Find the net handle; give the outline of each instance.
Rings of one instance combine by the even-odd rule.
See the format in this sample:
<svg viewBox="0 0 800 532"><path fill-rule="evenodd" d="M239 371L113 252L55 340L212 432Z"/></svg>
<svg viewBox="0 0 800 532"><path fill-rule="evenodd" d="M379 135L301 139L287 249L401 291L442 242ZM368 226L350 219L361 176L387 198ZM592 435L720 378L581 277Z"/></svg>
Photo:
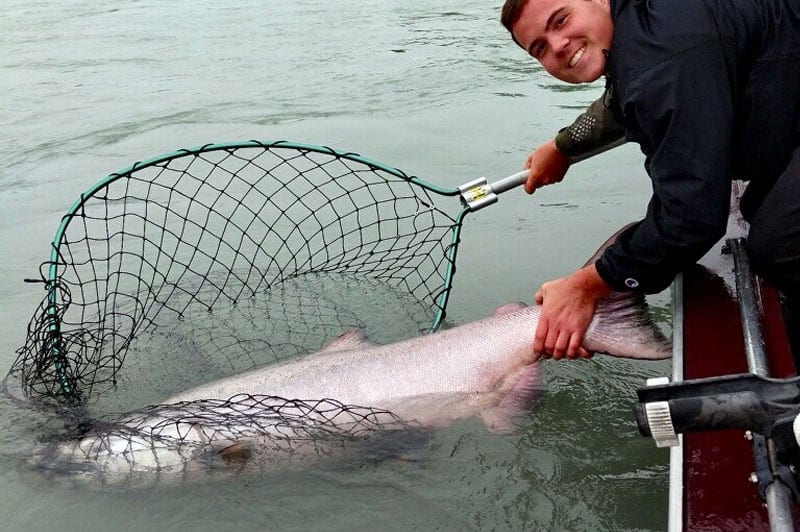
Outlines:
<svg viewBox="0 0 800 532"><path fill-rule="evenodd" d="M463 204L473 211L480 209L497 201L497 195L524 184L530 175L530 170L526 169L492 183L487 183L486 178L480 178L460 186L461 198ZM570 157L570 164L576 164L626 143L624 136L609 143L577 156Z"/></svg>

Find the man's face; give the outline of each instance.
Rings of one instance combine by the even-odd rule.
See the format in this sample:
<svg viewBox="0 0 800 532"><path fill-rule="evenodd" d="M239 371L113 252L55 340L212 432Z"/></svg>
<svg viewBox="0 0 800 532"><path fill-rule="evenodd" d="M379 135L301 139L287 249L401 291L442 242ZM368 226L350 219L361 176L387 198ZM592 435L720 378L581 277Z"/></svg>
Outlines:
<svg viewBox="0 0 800 532"><path fill-rule="evenodd" d="M550 74L563 81L572 83L591 82L603 75L606 67L606 57L603 51L610 49L613 33L613 23L610 12L609 0L529 0L523 9L518 21L513 25L512 32L518 43L537 59Z"/></svg>

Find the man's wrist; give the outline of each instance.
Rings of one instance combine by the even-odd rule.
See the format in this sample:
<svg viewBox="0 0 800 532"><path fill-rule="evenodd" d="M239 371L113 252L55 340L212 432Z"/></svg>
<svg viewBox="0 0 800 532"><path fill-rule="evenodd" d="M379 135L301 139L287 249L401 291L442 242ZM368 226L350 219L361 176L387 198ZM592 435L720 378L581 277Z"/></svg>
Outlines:
<svg viewBox="0 0 800 532"><path fill-rule="evenodd" d="M587 293L597 300L601 299L611 294L614 290L599 274L593 262L575 273L579 276L579 281Z"/></svg>
<svg viewBox="0 0 800 532"><path fill-rule="evenodd" d="M557 138L553 138L544 145L555 157L559 157L563 162L569 165L570 161L570 156L561 149L558 142Z"/></svg>

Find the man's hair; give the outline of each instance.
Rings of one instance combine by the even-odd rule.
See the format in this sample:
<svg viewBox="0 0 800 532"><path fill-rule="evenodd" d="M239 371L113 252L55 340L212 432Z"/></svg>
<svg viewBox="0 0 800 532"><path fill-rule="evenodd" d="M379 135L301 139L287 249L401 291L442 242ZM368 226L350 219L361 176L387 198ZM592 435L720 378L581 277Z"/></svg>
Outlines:
<svg viewBox="0 0 800 532"><path fill-rule="evenodd" d="M501 15L501 22L508 31L512 32L513 25L519 20L522 10L527 4L529 0L506 0L502 8Z"/></svg>

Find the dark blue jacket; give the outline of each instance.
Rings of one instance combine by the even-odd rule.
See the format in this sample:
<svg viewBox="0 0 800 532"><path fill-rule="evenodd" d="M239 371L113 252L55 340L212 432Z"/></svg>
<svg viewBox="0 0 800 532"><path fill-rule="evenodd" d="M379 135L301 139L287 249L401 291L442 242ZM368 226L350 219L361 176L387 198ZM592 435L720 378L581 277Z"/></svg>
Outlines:
<svg viewBox="0 0 800 532"><path fill-rule="evenodd" d="M700 259L726 231L732 179L747 179L762 198L787 164L800 134L800 0L611 0L611 10L615 25L607 72L611 93L611 107L616 120L625 127L627 138L640 144L646 159L645 167L652 181L653 193L645 218L622 235L595 264L602 278L618 291L631 288L651 293L667 288L676 273Z"/></svg>

